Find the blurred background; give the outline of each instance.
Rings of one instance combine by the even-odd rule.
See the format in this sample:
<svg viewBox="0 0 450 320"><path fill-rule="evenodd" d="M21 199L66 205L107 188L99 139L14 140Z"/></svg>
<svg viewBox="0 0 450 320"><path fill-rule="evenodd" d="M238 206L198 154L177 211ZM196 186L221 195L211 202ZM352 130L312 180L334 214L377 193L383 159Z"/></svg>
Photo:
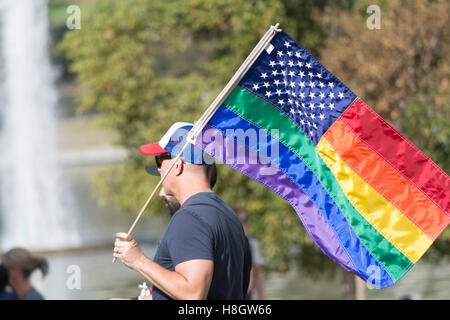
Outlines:
<svg viewBox="0 0 450 320"><path fill-rule="evenodd" d="M206 0L16 0L0 0L0 144L2 148L0 159L0 248L3 252L13 247L23 247L49 259L49 276L33 274L32 283L49 299L102 299L138 296L143 277L119 263L111 264L115 232L126 232L158 181L143 168L154 160L138 152L140 145L158 140L174 121L196 121L225 85L266 30L276 22L379 114L423 151L446 172L450 172L450 64L449 2L444 0L402 1L322 0L226 0L213 2ZM230 205L244 209L248 216L250 236L259 241L265 262L262 268L267 299L355 299L355 278L337 266L315 246L289 204L255 182L223 165L218 165L218 181L214 190ZM369 299L450 299L450 231L448 227L420 261L394 287L382 290L365 290L361 297ZM133 234L146 254L152 258L170 218L161 201L156 198ZM369 29L367 8L375 3L380 9L380 29ZM74 289L69 283L73 265L80 269L80 287Z"/></svg>

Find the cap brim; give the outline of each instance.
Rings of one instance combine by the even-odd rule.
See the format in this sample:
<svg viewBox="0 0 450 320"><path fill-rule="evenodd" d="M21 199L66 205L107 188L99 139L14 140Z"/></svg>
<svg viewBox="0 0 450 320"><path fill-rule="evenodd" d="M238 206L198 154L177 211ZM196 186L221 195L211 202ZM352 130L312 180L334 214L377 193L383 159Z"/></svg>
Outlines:
<svg viewBox="0 0 450 320"><path fill-rule="evenodd" d="M143 145L139 148L140 152L145 155L157 155L167 153L167 151L160 146L158 142L155 142L155 143Z"/></svg>
<svg viewBox="0 0 450 320"><path fill-rule="evenodd" d="M160 176L160 174L157 167L155 166L149 165L148 164L145 168L148 174L149 173L151 175L156 176Z"/></svg>

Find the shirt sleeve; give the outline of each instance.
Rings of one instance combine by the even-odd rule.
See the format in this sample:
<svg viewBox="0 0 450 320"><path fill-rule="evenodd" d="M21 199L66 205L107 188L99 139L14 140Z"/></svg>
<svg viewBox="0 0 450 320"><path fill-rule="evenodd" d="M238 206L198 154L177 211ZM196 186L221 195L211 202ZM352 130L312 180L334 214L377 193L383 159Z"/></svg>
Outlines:
<svg viewBox="0 0 450 320"><path fill-rule="evenodd" d="M214 260L213 250L214 246L213 241L213 237L210 226L209 226L194 213L186 210L181 210L173 217L168 227L168 234L167 243L169 251L174 267L180 263L191 260L200 259Z"/></svg>

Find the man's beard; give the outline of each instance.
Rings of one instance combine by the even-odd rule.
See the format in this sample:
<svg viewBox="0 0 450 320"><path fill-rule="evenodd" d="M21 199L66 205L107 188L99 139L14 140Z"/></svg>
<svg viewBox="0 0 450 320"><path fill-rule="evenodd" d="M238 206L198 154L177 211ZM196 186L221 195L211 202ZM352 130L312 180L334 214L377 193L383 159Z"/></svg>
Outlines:
<svg viewBox="0 0 450 320"><path fill-rule="evenodd" d="M167 208L170 215L173 216L173 215L180 207L181 206L177 199L173 196L163 196L163 200Z"/></svg>

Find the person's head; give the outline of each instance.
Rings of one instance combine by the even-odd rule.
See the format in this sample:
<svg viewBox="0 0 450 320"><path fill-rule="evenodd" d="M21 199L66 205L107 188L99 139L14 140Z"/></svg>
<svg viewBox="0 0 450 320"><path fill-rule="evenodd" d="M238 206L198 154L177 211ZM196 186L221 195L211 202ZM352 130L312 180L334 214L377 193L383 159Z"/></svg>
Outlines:
<svg viewBox="0 0 450 320"><path fill-rule="evenodd" d="M199 188L207 189L211 190L211 185L215 185L216 175L216 169L213 159L199 148L191 144L181 153L179 159L175 159L185 145L188 133L192 129L193 125L188 123L178 122L173 125L159 141L154 143L141 146L140 150L143 155L155 155L156 167L147 166L146 168L149 173L163 176L172 165L174 165L162 184L164 191L159 195L173 196L177 197L182 189L190 188L194 189Z"/></svg>
<svg viewBox="0 0 450 320"><path fill-rule="evenodd" d="M161 187L159 194L163 201L171 217L181 206L180 202L176 198L176 197L172 195L168 195L165 191L164 187ZM207 165L207 174L209 178L210 187L212 190L216 182L217 174L217 170L215 164ZM153 175L160 175L157 166L155 171L151 166L146 166L147 172ZM154 173L156 170L157 174Z"/></svg>
<svg viewBox="0 0 450 320"><path fill-rule="evenodd" d="M40 269L44 277L48 272L48 264L45 258L37 257L32 255L28 250L21 248L15 248L10 250L3 254L1 259L4 266L11 272L11 270L20 271L25 278L28 279L33 271L37 269Z"/></svg>
<svg viewBox="0 0 450 320"><path fill-rule="evenodd" d="M162 186L164 187L166 194L175 196L175 197L181 193L183 189L192 189L201 187L205 190L211 190L209 180L207 166L203 165L198 165L183 161L178 159L163 182ZM170 159L162 162L161 166L158 170L162 176L168 171L175 159Z"/></svg>

